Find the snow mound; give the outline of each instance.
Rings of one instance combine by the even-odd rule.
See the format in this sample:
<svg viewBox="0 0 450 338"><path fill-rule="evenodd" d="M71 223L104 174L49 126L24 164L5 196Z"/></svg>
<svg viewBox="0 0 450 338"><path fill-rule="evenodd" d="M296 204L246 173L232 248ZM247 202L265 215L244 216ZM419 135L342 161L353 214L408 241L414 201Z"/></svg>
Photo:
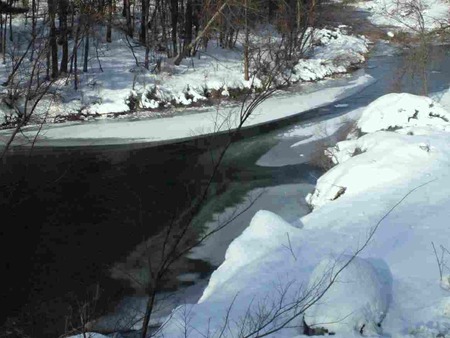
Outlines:
<svg viewBox="0 0 450 338"><path fill-rule="evenodd" d="M333 147L326 150L326 155L330 157L336 166L319 178L314 192L305 198L312 208L317 208L338 199L346 199L357 194L364 194L370 190L374 193L388 185L403 184L407 186L417 185L429 180L436 173L450 165L450 148L448 142L450 127L450 114L438 104L428 98L409 94L388 94L376 100L364 110L357 124L362 133L368 133L357 139L349 139L338 143Z"/></svg>
<svg viewBox="0 0 450 338"><path fill-rule="evenodd" d="M406 93L396 94L398 93L391 93L383 96L371 103L364 111L357 125L363 133L370 133L380 130L384 130L408 127L427 126L436 127L449 126L450 114L438 103L427 97L419 96Z"/></svg>
<svg viewBox="0 0 450 338"><path fill-rule="evenodd" d="M305 258L300 265L295 263L300 256L297 247L301 230L290 225L277 215L271 212L262 210L256 213L247 229L231 243L227 251L225 261L212 275L206 289L197 304L188 304L180 306L172 312L163 328L161 334L166 337L183 337L183 326L187 326L190 338L213 337L218 337L224 328L226 333L221 337L237 337L246 335L257 327L261 328L260 334L270 331L292 315L295 309L290 309L292 300L299 296L299 288L306 284L315 261L310 265L310 259ZM282 331L268 337L293 337L301 333L296 326ZM273 312L278 306L287 311L280 312L276 318L272 320ZM262 322L252 322L257 318L261 318ZM289 250L289 237L292 245Z"/></svg>
<svg viewBox="0 0 450 338"><path fill-rule="evenodd" d="M319 29L314 31L310 58L306 59L300 59L294 69L291 79L293 82L302 81L316 81L330 76L334 74L345 73L352 67L365 61L364 54L368 53L368 45L369 41L363 36L355 36L349 35L341 28L333 29Z"/></svg>
<svg viewBox="0 0 450 338"><path fill-rule="evenodd" d="M368 261L361 258L356 257L339 274L336 280L326 292L323 297L306 311L304 319L306 324L312 328L319 327L335 333L352 332L358 332L365 335L376 334L380 333L381 323L387 312L390 292L373 266ZM319 292L323 292L337 272L350 260L352 256L341 256L338 261L334 258L324 259L314 270L311 276L308 289L313 290L319 288Z"/></svg>
<svg viewBox="0 0 450 338"><path fill-rule="evenodd" d="M334 160L339 164L320 177L313 193L305 198L312 208L317 208L337 200L346 200L353 196L366 193L370 190L375 193L384 187L399 184L414 186L429 180L440 170L450 165L450 148L448 144L448 133L441 133L440 137L436 137L431 141L427 135L421 136L403 135L391 132L379 132L372 134L368 134L356 140L348 140L339 143L329 151Z"/></svg>
<svg viewBox="0 0 450 338"><path fill-rule="evenodd" d="M213 294L232 276L242 267L272 251L286 241L287 235L299 231L279 216L269 211L259 210L252 219L249 225L240 236L233 241L228 248L225 255L225 263L220 266L212 275L210 281L199 302L200 303L206 300L209 296Z"/></svg>

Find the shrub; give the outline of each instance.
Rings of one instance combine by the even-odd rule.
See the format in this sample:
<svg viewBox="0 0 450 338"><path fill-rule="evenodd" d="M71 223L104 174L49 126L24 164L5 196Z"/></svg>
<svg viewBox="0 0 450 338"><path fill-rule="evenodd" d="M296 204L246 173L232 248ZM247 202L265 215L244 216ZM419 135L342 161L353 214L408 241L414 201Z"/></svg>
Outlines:
<svg viewBox="0 0 450 338"><path fill-rule="evenodd" d="M127 105L130 111L133 112L137 110L139 108L140 104L141 95L134 91L131 91L129 95L126 99L125 102Z"/></svg>
<svg viewBox="0 0 450 338"><path fill-rule="evenodd" d="M148 100L153 100L158 101L159 99L158 95L157 94L157 90L156 86L154 86L146 92L145 95Z"/></svg>

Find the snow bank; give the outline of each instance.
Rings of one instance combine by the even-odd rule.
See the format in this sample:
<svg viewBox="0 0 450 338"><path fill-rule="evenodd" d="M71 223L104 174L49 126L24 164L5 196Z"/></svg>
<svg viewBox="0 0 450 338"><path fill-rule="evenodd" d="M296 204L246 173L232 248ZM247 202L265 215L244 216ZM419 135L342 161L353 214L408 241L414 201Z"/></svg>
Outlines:
<svg viewBox="0 0 450 338"><path fill-rule="evenodd" d="M387 313L390 293L388 283L384 283L373 266L366 260L356 257L351 262L338 276L336 280L326 292L323 297L306 311L304 319L307 325L312 328L325 328L328 332L339 333L347 332L352 333L359 332L365 335L381 334L381 323ZM308 288L313 290L315 285L322 284L326 275L325 282L332 278L353 257L344 255L338 258L326 258L316 267L311 276ZM322 292L329 283L325 283L319 290Z"/></svg>
<svg viewBox="0 0 450 338"><path fill-rule="evenodd" d="M369 133L357 139L346 140L327 150L326 154L338 165L321 177L318 181L314 193L307 196L307 201L314 209L341 198L346 199L359 194L364 194L370 189L381 189L387 185L424 180L440 172L450 164L448 137L450 115L437 103L428 98L407 94L388 94L371 103L363 112L357 124L362 133ZM391 129L397 132L386 131Z"/></svg>
<svg viewBox="0 0 450 338"><path fill-rule="evenodd" d="M363 133L369 133L381 130L400 128L424 126L448 128L450 119L450 113L445 110L441 105L430 98L405 93L397 94L394 93L385 95L371 103L364 111L357 125Z"/></svg>
<svg viewBox="0 0 450 338"><path fill-rule="evenodd" d="M246 336L255 326L267 324L259 334L264 334L290 319L289 327L273 332L269 337L298 337L303 334L302 318L306 302L313 300L307 296L317 295L319 288L313 288L317 279L327 280L327 267L331 262L329 257L341 257L344 261L366 242L368 234L379 224L367 246L355 261L339 276L338 280L316 304L306 311L305 323L324 327L337 332L336 337L379 334L394 337L442 337L450 333L450 310L449 292L442 287L431 242L448 248L450 207L450 174L450 132L444 123L419 123L415 125L406 120L400 127L390 131L376 130L361 137L347 140L335 154L340 160L339 164L320 178L316 188L324 194L313 194L312 201L319 205L309 214L301 218L302 228L295 228L273 214L265 212L258 213L247 230L231 244L225 261L215 272L199 303L179 307L167 322L161 334L171 337L182 337L186 327L191 337L219 336L223 329L224 337ZM296 304L271 323L258 322L257 318L268 318L280 308L286 309L287 304ZM346 186L346 190L333 201L327 191L330 185ZM430 99L414 97L419 111L430 106ZM389 106L379 107L383 112L391 109L392 98L386 97L383 101ZM374 125L385 127L380 121L382 115L375 112ZM356 147L362 148L353 156L341 155ZM397 95L397 102L401 102L402 95ZM443 275L447 276L450 272L446 270Z"/></svg>
<svg viewBox="0 0 450 338"><path fill-rule="evenodd" d="M238 240L234 240L229 246L226 252L225 259L226 264L222 264L213 274L208 285L199 301L201 303L217 291L220 286L226 283L227 279L244 266L258 259L277 248L280 244L286 241L288 235L292 234L296 229L286 222L279 216L269 211L265 211L261 210L256 213L247 229L239 236Z"/></svg>
<svg viewBox="0 0 450 338"><path fill-rule="evenodd" d="M142 117L155 117L168 116L167 108L171 112L191 106L199 107L214 98L235 98L241 94L239 91L262 87L262 79L255 78L245 81L243 74L243 48L239 46L233 50L222 49L215 41L211 41L207 51L199 50L196 57L184 59L180 66L176 66L162 54L154 53L150 55L150 69L156 68L156 63L162 61L161 72L155 73L142 67L146 49L138 45L131 50L124 33L118 30L113 30L113 43L101 42L91 48L92 55L98 55L97 59L89 61L89 72L79 74L79 89L75 91L72 79L58 81L55 89L57 98L43 99L31 123L40 124L42 116L46 114L50 106L45 123L57 122L97 120L122 116L125 112L130 115L132 111L141 110L136 115ZM315 32L311 41L312 47L308 49L307 57L301 59L291 78L291 82L319 80L337 73L345 72L355 65L364 61L364 55L367 51L368 40L363 37L351 36L337 28L335 29L322 29ZM12 65L0 65L0 75L8 74ZM3 104L0 108L5 116L12 112ZM271 36L272 40L282 38L278 36ZM208 103L217 104L217 100ZM166 109L162 114L161 109Z"/></svg>
<svg viewBox="0 0 450 338"><path fill-rule="evenodd" d="M220 131L227 131L231 128L235 127L239 117L239 107L227 106L220 110L210 109L165 118L134 120L106 120L87 123L72 123L44 125L37 141L37 145L48 146L91 145L142 142L163 141L187 138ZM246 121L245 126L257 125L299 114L304 111L324 105L351 95L374 82L374 78L365 74L355 74L344 81L330 80L322 84L318 90L303 93L289 94L276 93L258 106L252 114L251 118ZM24 135L16 135L15 144L29 145L29 139L35 137L37 128L31 126L23 129ZM10 130L0 131L0 146L6 142L11 134Z"/></svg>
<svg viewBox="0 0 450 338"><path fill-rule="evenodd" d="M368 10L370 14L369 18L371 22L377 25L398 27L401 30L417 33L423 30L427 31L440 28L442 24L446 24L448 20L449 5L445 1L439 0L369 0L355 4L360 8Z"/></svg>
<svg viewBox="0 0 450 338"><path fill-rule="evenodd" d="M296 65L291 79L294 81L312 81L319 80L334 74L347 72L349 68L365 61L364 55L368 52L368 45L369 41L363 36L358 36L347 35L344 31L339 28L333 29L319 29L314 31L313 36L313 45L310 58L300 60L298 64Z"/></svg>
<svg viewBox="0 0 450 338"><path fill-rule="evenodd" d="M168 319L161 332L161 336L172 337L184 337L184 330L189 331L189 337L203 337L208 334L212 337L218 337L223 328L225 332L224 337L237 337L241 332L250 333L255 327L256 316L266 315L279 304L286 306L291 303L299 290L289 286L289 281L297 280L296 276L283 273L283 279L280 279L279 270L284 268L288 262L295 263L295 252L289 249L289 239L294 240L298 235L300 230L290 225L274 213L259 210L253 218L248 228L236 239L231 243L226 255L225 261L213 274L208 285L198 303L194 305L189 304L176 309ZM267 332L279 325L280 321L293 314L291 310L272 322L268 323L267 327L260 332ZM293 337L299 334L298 328L285 331L286 337ZM297 276L302 276L306 283L305 271ZM283 293L285 298L281 299Z"/></svg>

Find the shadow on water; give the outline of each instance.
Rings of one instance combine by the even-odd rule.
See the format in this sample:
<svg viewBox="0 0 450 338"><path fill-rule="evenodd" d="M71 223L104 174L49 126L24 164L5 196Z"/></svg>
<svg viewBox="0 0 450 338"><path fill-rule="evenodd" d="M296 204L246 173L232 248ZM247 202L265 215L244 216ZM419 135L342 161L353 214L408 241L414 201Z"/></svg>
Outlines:
<svg viewBox="0 0 450 338"><path fill-rule="evenodd" d="M209 148L217 149L224 140L218 139L213 142L205 141L129 150L125 147L98 149L69 149L54 151L47 149L36 149L31 156L24 154L11 156L1 168L0 183L2 193L0 199L0 213L2 217L0 248L4 263L1 274L3 282L8 287L1 289L1 303L9 305L1 310L1 318L20 316L22 322L36 337L49 336L64 332L64 317L71 312L70 306L91 297L86 290L94 290L98 282L103 290L102 304L97 304L104 311L112 310L107 304L113 304L125 294L133 290L127 290L128 285L109 279L108 267L125 256L134 246L161 230L174 213L178 213L188 205L209 176L211 169ZM275 143L272 139L260 142L251 138L231 149L232 156L225 159L213 188L214 194L222 194L234 181L249 189L293 180L288 168L276 170L254 170L256 160ZM306 170L295 170L299 181L302 175Z"/></svg>
<svg viewBox="0 0 450 338"><path fill-rule="evenodd" d="M219 149L227 135L212 139L207 137L192 141L154 147L115 146L99 148L79 148L37 149L29 156L25 153L14 153L0 169L0 212L1 216L0 247L3 263L0 272L2 277L0 321L16 317L33 337L57 336L65 330L64 318L71 313L71 306L89 297L88 292L99 284L103 292L102 302L98 305L101 312L109 311L108 304L113 304L129 291L127 285L109 278L108 268L129 253L132 248L164 227L171 215L184 209L205 183L211 171L211 149ZM342 114L367 104L385 93L392 91L395 70L401 68L404 61L402 55L373 55L366 65L365 72L375 77L377 82L349 98L342 100L344 109L334 107L334 104L274 123L245 130L241 136L245 139L232 146L215 182L211 201L227 192L230 197L212 207L205 215L204 222L213 213L238 200L248 191L255 188L294 183L314 183L313 168L305 163L272 168L259 167L255 164L260 157L279 142L278 136L284 129L300 124L303 120L321 119ZM447 89L450 76L447 47L436 47L432 54L437 58L429 64L430 92ZM402 76L402 91L417 92L417 84Z"/></svg>

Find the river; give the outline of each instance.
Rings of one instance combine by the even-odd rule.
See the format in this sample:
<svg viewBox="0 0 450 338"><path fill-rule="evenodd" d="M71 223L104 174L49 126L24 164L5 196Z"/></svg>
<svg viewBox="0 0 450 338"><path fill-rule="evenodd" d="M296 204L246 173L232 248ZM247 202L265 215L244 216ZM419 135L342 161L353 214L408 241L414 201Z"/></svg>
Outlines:
<svg viewBox="0 0 450 338"><path fill-rule="evenodd" d="M109 268L132 252L135 246L164 227L172 216L190 204L211 171L209 163L211 149L220 147L221 139L215 140L212 145L207 138L155 147L110 146L106 147L38 148L30 154L26 151L12 153L1 167L0 184L2 193L0 199L1 231L0 245L3 262L0 273L2 278L0 322L17 320L34 337L54 337L67 330L66 317L75 317L76 306L101 289L101 296L97 305L99 312L111 312L115 304L126 295L133 295L136 290L122 281L110 278ZM227 244L245 227L255 210L264 208L279 213L291 222L309 212L303 197L313 189L320 169L308 164L309 156L316 148L313 142L292 148L292 144L302 140L304 136L288 137L290 131L306 123L314 123L345 114L366 105L386 92L401 91L420 93L421 83L409 73L406 55L386 44L379 44L372 52L368 61L355 75L368 74L378 80L362 91L340 101L266 127L262 126L246 131L242 139L231 147L214 184L215 193L198 216L197 221L205 223L212 220L213 214L221 213L241 202L248 192L266 188L267 192L228 233L222 236L220 253L209 262L192 260L181 273L197 272L195 280L204 280L214 265L219 263ZM431 52L431 59L427 66L428 72L429 92L438 92L448 88L450 58L446 46L435 46ZM267 159L264 166L255 165L264 155ZM275 150L278 155L266 157L269 152ZM178 283L167 287L167 289L179 288ZM270 163L272 158L277 158L277 164ZM349 81L344 77L335 83Z"/></svg>

